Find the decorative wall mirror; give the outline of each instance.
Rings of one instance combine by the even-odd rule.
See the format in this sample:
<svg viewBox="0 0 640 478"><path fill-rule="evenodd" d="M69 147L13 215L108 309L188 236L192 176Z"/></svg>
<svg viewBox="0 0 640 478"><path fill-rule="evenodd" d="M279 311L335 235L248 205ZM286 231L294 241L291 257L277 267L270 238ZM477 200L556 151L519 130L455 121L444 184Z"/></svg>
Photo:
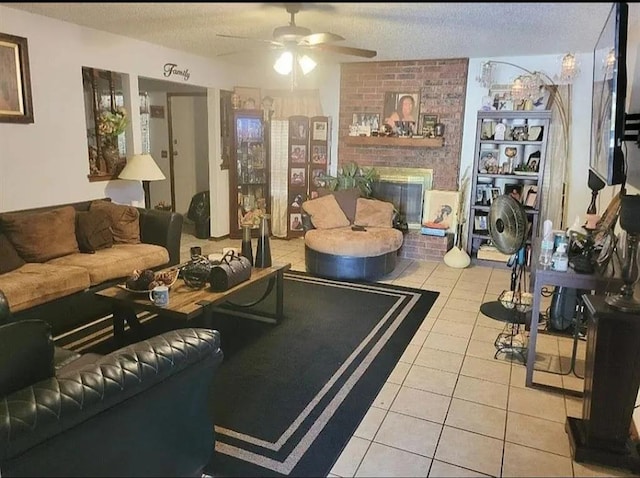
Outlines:
<svg viewBox="0 0 640 478"><path fill-rule="evenodd" d="M90 181L101 181L116 178L126 163L126 130L129 123L129 116L124 108L123 75L119 73L86 67L82 68L87 134Z"/></svg>

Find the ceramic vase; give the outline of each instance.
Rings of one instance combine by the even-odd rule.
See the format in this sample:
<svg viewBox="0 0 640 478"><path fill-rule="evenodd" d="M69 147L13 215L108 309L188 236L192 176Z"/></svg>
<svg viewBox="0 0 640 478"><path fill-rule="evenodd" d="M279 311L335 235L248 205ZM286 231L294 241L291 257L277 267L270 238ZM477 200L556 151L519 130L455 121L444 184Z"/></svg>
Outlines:
<svg viewBox="0 0 640 478"><path fill-rule="evenodd" d="M269 236L270 234L268 222L269 215L263 215L260 226L260 232L257 247L254 267L263 268L270 267L272 263L270 247L270 241Z"/></svg>
<svg viewBox="0 0 640 478"><path fill-rule="evenodd" d="M252 265L254 264L252 247L251 234L252 227L242 225L242 236L241 255L247 258Z"/></svg>

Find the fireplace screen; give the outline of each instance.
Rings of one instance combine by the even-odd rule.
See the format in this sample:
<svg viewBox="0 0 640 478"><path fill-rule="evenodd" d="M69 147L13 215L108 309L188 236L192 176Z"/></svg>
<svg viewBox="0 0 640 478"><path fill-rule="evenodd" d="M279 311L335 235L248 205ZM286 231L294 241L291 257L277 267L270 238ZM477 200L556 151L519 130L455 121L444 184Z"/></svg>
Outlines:
<svg viewBox="0 0 640 478"><path fill-rule="evenodd" d="M390 168L376 167L380 179L372 184L372 194L374 198L391 202L396 208L407 223L409 228L420 229L423 212L424 192L431 189L432 170L428 169L406 168Z"/></svg>

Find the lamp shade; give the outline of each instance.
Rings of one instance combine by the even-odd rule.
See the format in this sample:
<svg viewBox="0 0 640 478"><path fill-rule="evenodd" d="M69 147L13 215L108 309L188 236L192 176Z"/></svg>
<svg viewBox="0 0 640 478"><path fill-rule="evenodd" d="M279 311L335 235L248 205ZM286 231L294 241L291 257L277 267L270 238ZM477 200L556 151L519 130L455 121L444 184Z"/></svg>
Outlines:
<svg viewBox="0 0 640 478"><path fill-rule="evenodd" d="M136 180L149 181L162 180L167 179L150 154L136 154L127 160L127 163L119 175L119 179Z"/></svg>

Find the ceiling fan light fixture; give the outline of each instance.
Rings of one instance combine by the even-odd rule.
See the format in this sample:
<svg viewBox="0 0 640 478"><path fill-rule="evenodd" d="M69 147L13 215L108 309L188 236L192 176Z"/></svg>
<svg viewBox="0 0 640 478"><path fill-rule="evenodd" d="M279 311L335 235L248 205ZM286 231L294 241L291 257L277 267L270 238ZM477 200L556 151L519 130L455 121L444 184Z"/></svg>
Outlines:
<svg viewBox="0 0 640 478"><path fill-rule="evenodd" d="M276 72L282 75L286 75L290 74L293 68L293 56L292 52L288 51L284 51L276 61L273 67Z"/></svg>
<svg viewBox="0 0 640 478"><path fill-rule="evenodd" d="M314 70L317 65L317 64L312 58L305 54L304 56L298 57L298 63L300 66L304 75L308 74L309 73Z"/></svg>

